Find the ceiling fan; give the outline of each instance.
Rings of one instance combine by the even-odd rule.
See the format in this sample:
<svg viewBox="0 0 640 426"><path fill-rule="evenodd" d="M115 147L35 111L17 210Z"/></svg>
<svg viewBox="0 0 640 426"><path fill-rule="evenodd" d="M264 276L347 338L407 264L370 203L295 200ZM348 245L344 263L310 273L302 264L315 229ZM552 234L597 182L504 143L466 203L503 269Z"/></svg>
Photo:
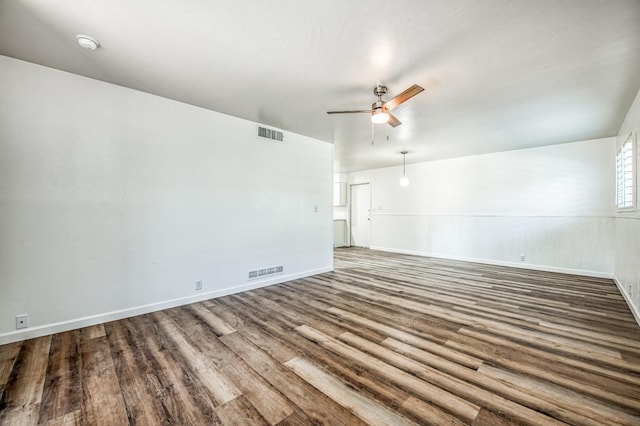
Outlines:
<svg viewBox="0 0 640 426"><path fill-rule="evenodd" d="M388 111L390 111L424 90L421 86L415 84L393 98L387 102L383 101L382 98L387 92L387 87L379 84L373 89L373 93L377 96L378 100L373 103L370 110L329 111L326 113L328 114L361 113L371 113L371 120L373 123L382 124L387 123L393 127L396 127L402 123L394 116Z"/></svg>

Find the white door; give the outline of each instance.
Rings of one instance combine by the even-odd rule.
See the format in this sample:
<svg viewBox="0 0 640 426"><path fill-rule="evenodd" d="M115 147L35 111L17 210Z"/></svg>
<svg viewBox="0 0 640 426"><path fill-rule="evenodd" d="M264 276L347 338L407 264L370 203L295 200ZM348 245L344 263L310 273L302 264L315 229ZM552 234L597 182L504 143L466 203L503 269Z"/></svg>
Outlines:
<svg viewBox="0 0 640 426"><path fill-rule="evenodd" d="M370 244L370 224L371 200L370 185L368 184L358 184L350 186L350 245L352 246L368 248Z"/></svg>

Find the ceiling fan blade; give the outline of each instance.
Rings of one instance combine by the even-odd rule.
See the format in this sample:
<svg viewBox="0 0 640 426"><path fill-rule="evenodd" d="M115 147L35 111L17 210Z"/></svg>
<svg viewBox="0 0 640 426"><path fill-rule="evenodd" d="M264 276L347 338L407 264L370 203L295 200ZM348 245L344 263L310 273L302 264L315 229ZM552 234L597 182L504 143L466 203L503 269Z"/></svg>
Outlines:
<svg viewBox="0 0 640 426"><path fill-rule="evenodd" d="M421 86L415 84L396 96L392 99L384 104L384 105L387 110L391 110L424 90Z"/></svg>
<svg viewBox="0 0 640 426"><path fill-rule="evenodd" d="M390 113L389 114L389 119L387 124L395 128L396 127L401 124L402 124L395 116Z"/></svg>
<svg viewBox="0 0 640 426"><path fill-rule="evenodd" d="M351 110L349 111L328 111L327 114L336 114L355 113L369 113L369 114L373 111L371 110Z"/></svg>

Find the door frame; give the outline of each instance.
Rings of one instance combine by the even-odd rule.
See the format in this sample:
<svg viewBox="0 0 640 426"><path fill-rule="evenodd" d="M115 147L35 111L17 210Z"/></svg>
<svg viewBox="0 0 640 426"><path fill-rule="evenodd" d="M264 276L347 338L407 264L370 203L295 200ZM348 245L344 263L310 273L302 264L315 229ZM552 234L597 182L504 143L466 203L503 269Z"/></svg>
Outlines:
<svg viewBox="0 0 640 426"><path fill-rule="evenodd" d="M371 242L371 215L372 197L372 193L371 186L370 182L360 182L362 183L349 184L348 203L348 214L347 216L348 220L348 224L347 228L348 232L348 237L347 239L348 247L352 247L352 237L351 239L352 231L351 227L352 221L352 195L353 187L358 186L369 185L369 201L368 212L369 216L368 220L369 236L369 245L365 248L370 248Z"/></svg>

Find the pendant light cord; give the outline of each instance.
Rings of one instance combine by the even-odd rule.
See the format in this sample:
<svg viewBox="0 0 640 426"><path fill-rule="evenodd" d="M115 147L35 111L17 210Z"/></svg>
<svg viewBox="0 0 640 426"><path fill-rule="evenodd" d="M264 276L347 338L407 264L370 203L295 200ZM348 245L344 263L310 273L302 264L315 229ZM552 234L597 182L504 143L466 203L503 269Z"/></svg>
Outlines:
<svg viewBox="0 0 640 426"><path fill-rule="evenodd" d="M403 177L406 177L406 151L403 151Z"/></svg>

